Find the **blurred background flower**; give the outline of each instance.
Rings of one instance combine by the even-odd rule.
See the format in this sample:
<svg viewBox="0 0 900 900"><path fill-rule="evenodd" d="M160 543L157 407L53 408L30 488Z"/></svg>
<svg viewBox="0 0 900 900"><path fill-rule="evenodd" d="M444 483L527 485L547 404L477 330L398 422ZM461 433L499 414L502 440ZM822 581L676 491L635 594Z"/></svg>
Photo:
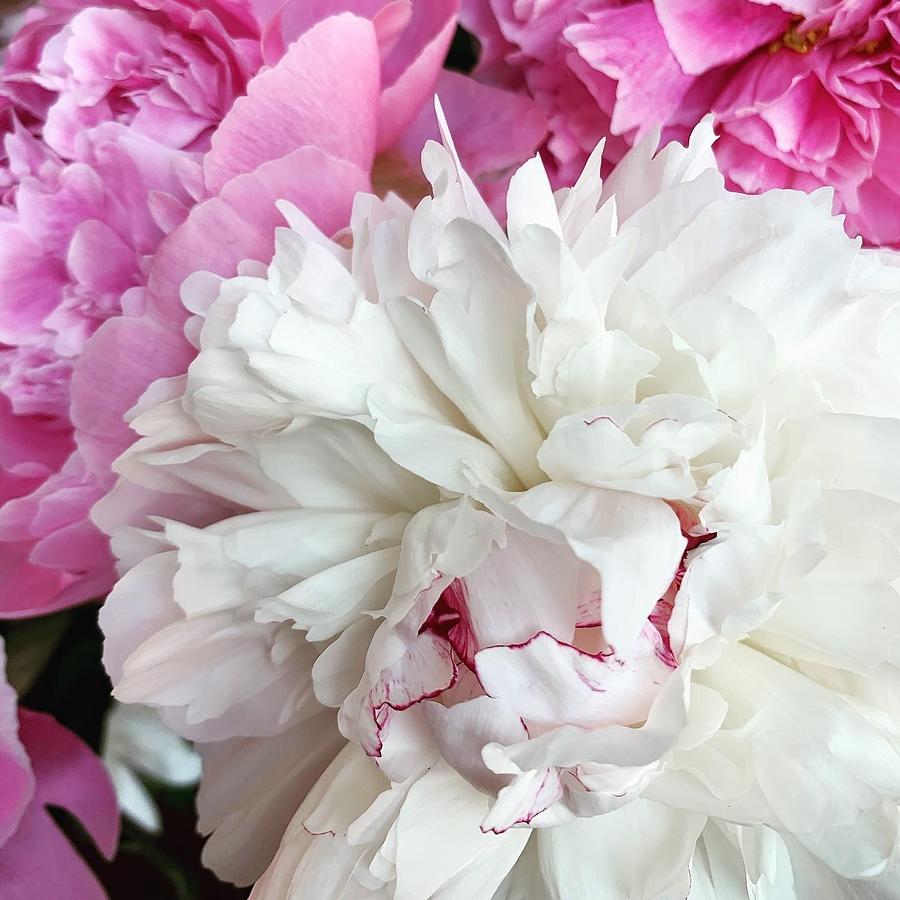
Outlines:
<svg viewBox="0 0 900 900"><path fill-rule="evenodd" d="M139 709L136 716L121 717L110 703L108 681L100 663L102 640L96 625L96 609L88 606L36 619L0 623L0 638L5 639L8 683L21 698L20 707L54 721L57 732L77 738L95 753L93 765L82 755L73 758L93 775L86 787L107 783L105 828L120 822L113 791L124 813L116 856L109 862L76 816L56 809L53 801L49 814L62 833L56 843L68 841L93 872L109 898L135 900L238 900L247 894L222 883L200 865L202 840L196 831L195 786L197 763L195 752ZM27 900L46 892L33 885ZM4 787L9 788L8 769L0 773ZM109 776L104 775L99 759L102 750ZM0 760L9 743L0 738ZM4 871L3 848L0 844L0 871ZM49 732L43 728L37 735L42 739ZM33 751L26 745L26 759Z"/></svg>
<svg viewBox="0 0 900 900"><path fill-rule="evenodd" d="M158 834L162 832L162 817L158 806L144 780L148 779L166 787L185 788L196 786L201 776L201 759L189 744L164 726L155 710L139 705L125 706L114 702L106 715L101 752L102 758L111 776L122 814L149 833Z"/></svg>

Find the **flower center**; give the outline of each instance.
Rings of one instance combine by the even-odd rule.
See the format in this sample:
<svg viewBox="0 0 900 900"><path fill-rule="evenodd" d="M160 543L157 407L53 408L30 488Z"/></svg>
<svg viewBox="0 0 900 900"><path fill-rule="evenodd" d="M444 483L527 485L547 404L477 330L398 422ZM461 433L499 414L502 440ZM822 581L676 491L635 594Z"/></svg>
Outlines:
<svg viewBox="0 0 900 900"><path fill-rule="evenodd" d="M474 671L474 655L482 648L473 629L468 609L468 590L465 580L456 578L443 590L418 633L430 632L446 641L461 662ZM716 533L696 534L698 519L693 510L672 504L672 508L678 516L682 533L687 543L673 580L650 614L649 621L661 637L661 647L658 655L663 663L673 669L679 664L672 649L668 627L677 594L687 568L689 555L700 546L716 537ZM611 654L611 649L603 637L600 613L601 605L601 591L595 591L578 601L577 608L576 633L572 645L591 655L605 657Z"/></svg>
<svg viewBox="0 0 900 900"><path fill-rule="evenodd" d="M454 579L441 594L428 617L421 627L419 633L429 631L446 640L456 654L469 668L474 670L474 656L480 648L469 621L467 609L467 591L463 579Z"/></svg>
<svg viewBox="0 0 900 900"><path fill-rule="evenodd" d="M672 649L668 625L674 608L675 599L687 568L688 555L703 544L714 539L718 534L714 532L698 535L690 533L698 522L693 513L681 507L676 507L682 531L687 543L677 570L668 589L655 606L649 617L650 622L661 636L663 652L660 656L663 661L672 668L677 667L678 661Z"/></svg>
<svg viewBox="0 0 900 900"><path fill-rule="evenodd" d="M828 24L802 31L803 18L798 18L785 33L782 37L769 45L769 52L773 54L784 48L796 53L804 55L814 48L818 42L828 34Z"/></svg>

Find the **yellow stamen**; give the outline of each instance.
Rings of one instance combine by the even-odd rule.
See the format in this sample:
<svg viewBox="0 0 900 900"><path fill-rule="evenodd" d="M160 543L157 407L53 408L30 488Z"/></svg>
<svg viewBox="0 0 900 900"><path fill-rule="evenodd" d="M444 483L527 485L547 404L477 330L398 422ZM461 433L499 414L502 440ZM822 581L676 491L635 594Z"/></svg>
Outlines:
<svg viewBox="0 0 900 900"><path fill-rule="evenodd" d="M770 54L774 54L784 47L796 53L806 55L828 32L828 26L824 25L801 32L802 19L798 19L781 38L770 44L768 49Z"/></svg>
<svg viewBox="0 0 900 900"><path fill-rule="evenodd" d="M868 55L873 55L879 50L883 42L883 39L879 38L864 43L857 48L857 52Z"/></svg>

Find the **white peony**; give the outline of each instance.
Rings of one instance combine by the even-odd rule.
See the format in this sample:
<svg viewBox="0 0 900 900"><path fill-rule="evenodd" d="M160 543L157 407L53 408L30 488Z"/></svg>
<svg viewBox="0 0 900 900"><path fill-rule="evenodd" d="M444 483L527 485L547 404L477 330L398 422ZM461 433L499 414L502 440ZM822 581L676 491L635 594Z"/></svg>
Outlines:
<svg viewBox="0 0 900 900"><path fill-rule="evenodd" d="M451 140L425 146L422 165L435 193L413 211L395 198L358 197L349 233L330 241L290 207L270 266L248 264L234 280L197 274L184 287L185 301L198 315L200 353L187 378L156 385L133 423L143 437L118 464L124 482L96 513L108 529L127 521L128 485L232 505L237 514L207 527L160 519L161 530L119 528L115 545L131 568L103 610L108 662L120 700L150 704L215 760L202 787L201 825L213 831L206 858L226 877L250 882L280 849L253 893L258 900L354 898L517 900L720 900L897 896L891 877L900 823L900 599L900 269L845 236L828 191L741 196L725 191L705 122L687 147L641 144L601 186L599 147L577 185L554 195L537 157L512 177L504 231L460 168Z"/></svg>

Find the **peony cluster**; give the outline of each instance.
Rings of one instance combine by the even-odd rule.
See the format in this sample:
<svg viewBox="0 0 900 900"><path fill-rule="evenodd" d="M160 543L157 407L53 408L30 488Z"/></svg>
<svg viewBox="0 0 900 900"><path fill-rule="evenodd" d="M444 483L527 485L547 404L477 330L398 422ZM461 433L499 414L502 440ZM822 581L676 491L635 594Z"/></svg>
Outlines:
<svg viewBox="0 0 900 900"><path fill-rule="evenodd" d="M469 139L465 154L487 190L495 191L545 136L544 118L529 100L440 70L456 23L456 0L402 3L215 0L125 0L93 6L88 0L48 0L30 11L6 53L0 78L0 446L0 617L45 613L104 594L115 579L107 538L89 521L89 509L111 486L110 463L133 439L122 417L156 377L184 372L195 351L183 333L185 314L178 297L178 285L195 267L232 275L239 260L269 256L278 199L296 201L329 233L344 227L356 191L393 188L416 198L424 192L411 167L426 136L436 129L429 101L439 87ZM485 142L482 131L506 123L508 138L501 146Z"/></svg>
<svg viewBox="0 0 900 900"><path fill-rule="evenodd" d="M120 700L154 705L172 728L199 743L205 770L199 808L208 862L224 879L255 884L254 900L363 897L516 900L610 897L631 900L892 897L900 823L900 604L895 586L900 567L900 266L846 235L829 190L745 196L727 191L708 120L695 129L688 147L641 141L603 181L598 147L573 186L555 192L539 156L511 177L502 227L464 168L448 131L423 149L422 166L433 192L414 207L395 196L356 195L348 231L335 241L294 204L283 202L270 263L243 265L237 278L197 272L181 288L201 350L185 376L159 380L142 398L132 424L141 437L115 465L122 481L94 512L121 549L126 573L101 611L108 665ZM208 524L191 517L141 518L129 498L134 487L236 511Z"/></svg>
<svg viewBox="0 0 900 900"><path fill-rule="evenodd" d="M78 849L115 853L120 813L145 834L165 830L164 785L195 785L204 864L261 900L882 900L900 897L900 27L900 0L37 0L0 27L0 898L104 900L104 887ZM43 679L94 626L91 610L65 611L110 593L99 615L116 705L103 689L57 709ZM64 727L86 710L98 727L83 739ZM54 806L80 821L58 826Z"/></svg>
<svg viewBox="0 0 900 900"><path fill-rule="evenodd" d="M346 226L356 192L395 190L416 201L428 187L417 172L417 156L425 138L438 130L430 100L438 88L467 136L464 152L486 193L499 196L511 172L545 138L545 119L530 100L441 69L456 26L457 0L418 2L227 0L44 0L4 29L0 79L0 620L50 613L104 595L116 580L115 558L107 537L90 519L91 506L114 485L110 464L135 438L123 416L158 376L183 373L196 353L179 296L181 281L197 268L234 276L242 260L271 256L278 199L298 203L329 235ZM41 761L52 749L56 725L25 727L16 738L15 696L10 690L7 741L16 764L0 781L5 813L0 838L9 838L0 857L0 894L6 897L6 874L22 869L11 854L33 853L29 877L58 876L58 882L22 881L21 896L66 895L65 879L78 897L102 896L98 883L69 876L70 865L50 873L29 824L47 802L79 809L81 793L41 789ZM111 714L105 756L126 814L146 828L159 828L159 816L134 771L175 783L189 783L197 776L195 760L138 712ZM134 490L130 501L140 512L191 515L204 523L224 514L220 502L186 508L173 497ZM99 765L80 761L85 783L105 818L84 819L107 854L113 850L114 807L98 785ZM508 139L498 145L485 139L485 127L505 127Z"/></svg>
<svg viewBox="0 0 900 900"><path fill-rule="evenodd" d="M532 95L548 116L552 133L547 145L559 183L569 184L599 138L609 133L613 161L656 125L672 138L683 139L704 114L712 111L719 140L715 153L731 187L751 194L778 187L812 191L822 186L835 187L835 211L845 213L848 233L861 236L870 244L900 248L900 191L896 148L900 139L900 3L892 0L561 0L464 0L464 22L482 42L481 79L517 87Z"/></svg>

